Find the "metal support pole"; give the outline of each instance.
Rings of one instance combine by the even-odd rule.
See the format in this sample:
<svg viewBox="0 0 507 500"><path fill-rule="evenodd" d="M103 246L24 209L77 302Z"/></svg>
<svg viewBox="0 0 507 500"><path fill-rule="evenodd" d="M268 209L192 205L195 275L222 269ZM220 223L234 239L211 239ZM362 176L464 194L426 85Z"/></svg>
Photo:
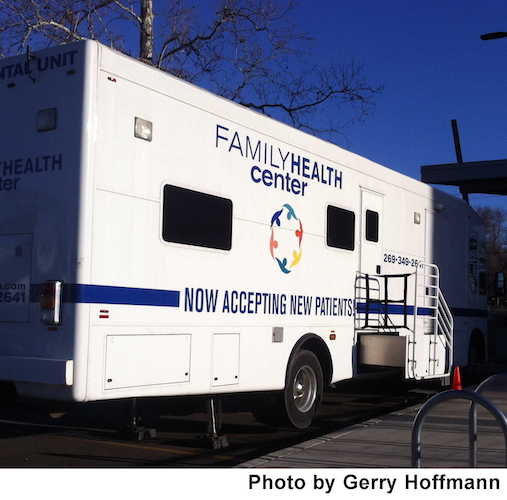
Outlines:
<svg viewBox="0 0 507 500"><path fill-rule="evenodd" d="M133 398L131 399L130 410L130 425L132 429L136 429L138 424L137 403L137 398Z"/></svg>
<svg viewBox="0 0 507 500"><path fill-rule="evenodd" d="M477 416L476 403L472 402L469 413L469 463L470 467L477 468L477 450L478 446L477 441Z"/></svg>
<svg viewBox="0 0 507 500"><path fill-rule="evenodd" d="M127 427L120 431L120 435L125 438L132 440L141 441L147 438L156 438L157 434L156 429L142 426L138 413L137 398L131 398L129 402L129 421Z"/></svg>
<svg viewBox="0 0 507 500"><path fill-rule="evenodd" d="M457 162L459 164L463 164L462 152L461 147L458 127L457 124L457 120L453 119L452 118L451 123L454 143Z"/></svg>
<svg viewBox="0 0 507 500"><path fill-rule="evenodd" d="M365 315L365 323L364 327L367 328L369 327L369 322L370 302L370 290L369 275L367 272L365 275L366 290Z"/></svg>
<svg viewBox="0 0 507 500"><path fill-rule="evenodd" d="M220 399L210 398L207 401L208 423L208 438L214 450L228 447L228 441L227 436L220 433L222 426L222 404Z"/></svg>
<svg viewBox="0 0 507 500"><path fill-rule="evenodd" d="M472 402L469 412L469 458L470 466L476 468L477 466L477 451L478 447L477 438L477 412L476 403ZM507 373L498 373L490 376L483 381L476 387L474 391L476 394L480 394L486 385L490 384L490 381L501 376L507 376Z"/></svg>
<svg viewBox="0 0 507 500"><path fill-rule="evenodd" d="M221 402L219 399L218 401L213 398L209 398L208 403L208 414L209 418L208 427L208 433L216 437L221 429Z"/></svg>
<svg viewBox="0 0 507 500"><path fill-rule="evenodd" d="M384 326L387 327L388 325L388 279L387 275L384 276Z"/></svg>
<svg viewBox="0 0 507 500"><path fill-rule="evenodd" d="M403 303L404 325L404 328L408 328L407 309L407 303L408 283L408 276L410 275L405 275L404 278L404 284ZM414 302L414 308L416 307Z"/></svg>
<svg viewBox="0 0 507 500"><path fill-rule="evenodd" d="M451 122L456 157L458 165L463 165L462 151L461 148L459 133L456 119L452 119ZM468 192L467 193L461 185L459 189L463 199L467 203L469 203Z"/></svg>

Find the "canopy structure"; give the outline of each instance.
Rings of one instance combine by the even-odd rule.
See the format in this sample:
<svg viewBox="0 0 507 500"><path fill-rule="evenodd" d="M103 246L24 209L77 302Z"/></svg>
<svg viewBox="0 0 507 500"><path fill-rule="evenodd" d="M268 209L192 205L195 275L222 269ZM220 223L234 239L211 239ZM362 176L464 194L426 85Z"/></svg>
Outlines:
<svg viewBox="0 0 507 500"><path fill-rule="evenodd" d="M458 186L464 197L468 194L477 193L503 195L507 195L507 159L499 160L468 162L444 164L428 165L421 166L421 180L426 183L433 184L453 185Z"/></svg>

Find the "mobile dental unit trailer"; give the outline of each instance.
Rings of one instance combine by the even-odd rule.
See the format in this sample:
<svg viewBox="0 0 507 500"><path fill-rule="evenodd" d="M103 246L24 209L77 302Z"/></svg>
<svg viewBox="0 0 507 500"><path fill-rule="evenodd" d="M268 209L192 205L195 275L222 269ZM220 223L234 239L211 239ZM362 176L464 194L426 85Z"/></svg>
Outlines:
<svg viewBox="0 0 507 500"><path fill-rule="evenodd" d="M39 397L83 401L150 396L208 395L258 391L281 391L280 409L296 427L308 427L325 385L354 376L366 365L402 367L406 378L422 379L447 377L453 364L463 365L483 354L486 340L481 223L475 212L464 202L399 173L219 97L94 42L86 41L0 61L0 91L2 106L0 169L0 380L14 382L19 393Z"/></svg>

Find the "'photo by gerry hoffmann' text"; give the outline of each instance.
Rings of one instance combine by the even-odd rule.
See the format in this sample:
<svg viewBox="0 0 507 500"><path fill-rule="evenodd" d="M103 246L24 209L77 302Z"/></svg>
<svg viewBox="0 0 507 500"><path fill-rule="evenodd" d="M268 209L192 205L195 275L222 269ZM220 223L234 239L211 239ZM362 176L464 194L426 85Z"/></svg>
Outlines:
<svg viewBox="0 0 507 500"><path fill-rule="evenodd" d="M453 476L443 473L424 474L411 472L401 475L387 475L374 477L352 473L345 474L340 477L330 475L323 475L313 474L311 478L291 475L275 477L271 474L249 474L248 489L253 491L258 490L310 490L319 491L328 494L334 491L367 491L391 494L398 491L468 491L472 490L485 491L501 491L500 477L487 476L479 477L466 475L466 471L458 471Z"/></svg>

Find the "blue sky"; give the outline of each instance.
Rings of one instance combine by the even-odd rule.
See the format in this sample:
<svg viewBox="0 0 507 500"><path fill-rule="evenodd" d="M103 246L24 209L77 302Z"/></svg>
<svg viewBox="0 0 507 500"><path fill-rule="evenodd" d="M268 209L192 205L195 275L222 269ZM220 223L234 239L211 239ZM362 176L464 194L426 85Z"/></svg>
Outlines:
<svg viewBox="0 0 507 500"><path fill-rule="evenodd" d="M376 98L376 107L363 123L350 124L334 142L345 148L419 180L421 165L456 162L450 120L458 119L464 161L507 159L507 38L488 41L480 41L479 34L496 31L507 31L507 0L359 0L355 2L340 0L299 0L299 5L290 15L296 27L314 37L307 47L307 59L289 58L289 71L310 70L315 63L321 64L346 62L352 59L363 64L369 81L384 85L384 92ZM204 20L213 16L218 0L200 2L189 0L188 5L193 5ZM473 205L484 204L507 208L507 197L471 195ZM134 50L137 46L137 39L130 25L117 24L116 29L125 30ZM167 7L167 0L154 0L155 10ZM441 187L457 195L458 189ZM345 122L350 117L344 109ZM330 107L328 113L337 112Z"/></svg>
<svg viewBox="0 0 507 500"><path fill-rule="evenodd" d="M354 124L345 130L346 137L337 141L343 147L415 178L419 178L420 165L455 162L450 119L458 119L464 161L485 160L507 158L507 38L489 41L480 41L479 34L495 31L507 31L507 2L503 0L447 0L418 2L397 0L345 2L341 1L321 0L301 2L295 12L297 25L314 37L310 50L312 57L323 63L333 60L340 62L352 57L364 64L368 79L385 85L384 93L377 97L375 110L364 123ZM507 208L506 197L472 195L472 204L485 204ZM450 192L457 193L455 188L447 188Z"/></svg>

